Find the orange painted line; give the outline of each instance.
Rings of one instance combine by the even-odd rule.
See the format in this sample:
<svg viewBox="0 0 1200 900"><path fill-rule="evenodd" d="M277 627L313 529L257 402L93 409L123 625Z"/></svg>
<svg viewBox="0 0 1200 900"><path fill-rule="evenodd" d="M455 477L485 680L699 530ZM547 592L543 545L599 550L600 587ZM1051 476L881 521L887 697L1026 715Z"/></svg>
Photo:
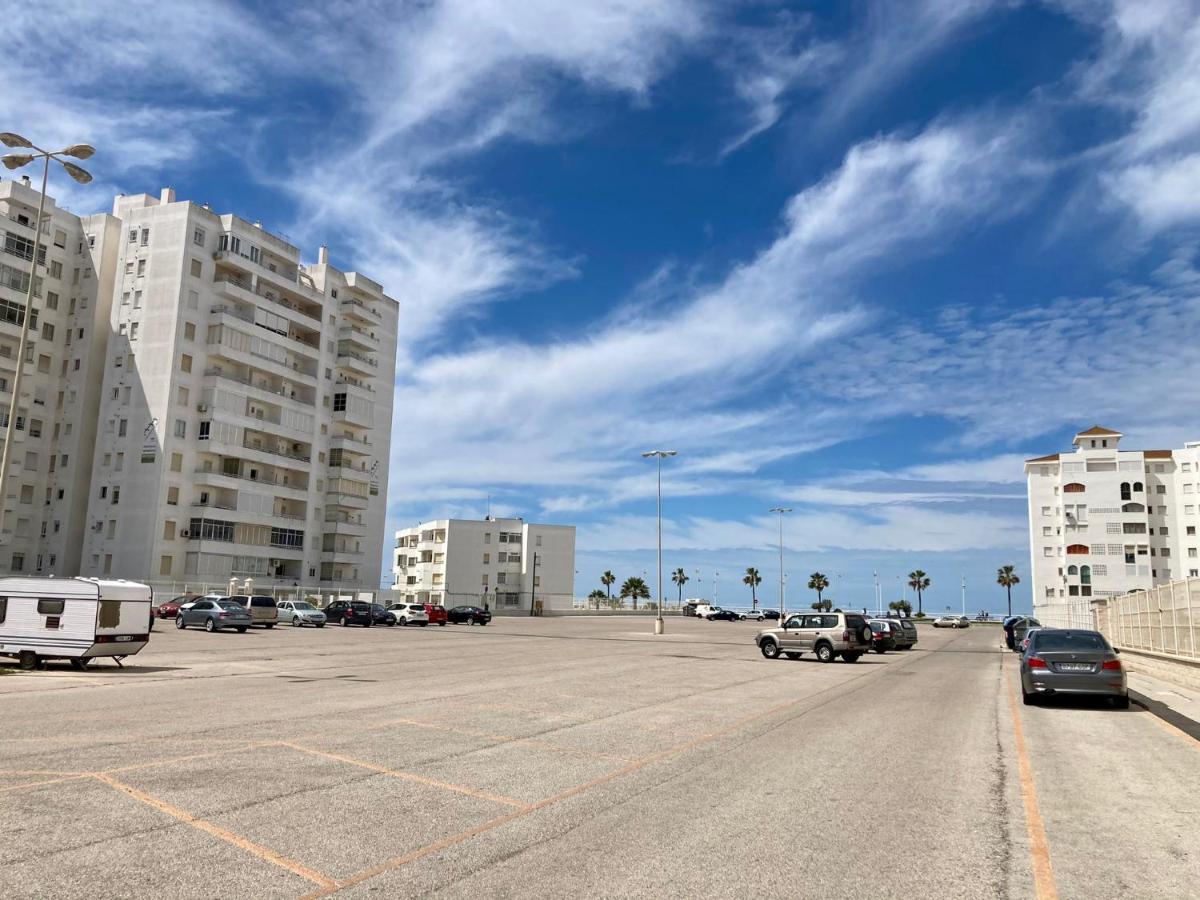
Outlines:
<svg viewBox="0 0 1200 900"><path fill-rule="evenodd" d="M758 713L751 714L723 728L705 734L694 739L632 762L625 766L522 808L442 839L337 882L335 886L305 895L301 900L316 900L353 886L495 829L545 808L579 795L657 762L685 752L738 730L746 725L809 701L824 692L779 704ZM872 673L868 672L854 680L867 677ZM841 699L841 695L824 702ZM815 704L815 708L825 704Z"/></svg>
<svg viewBox="0 0 1200 900"><path fill-rule="evenodd" d="M293 860L206 820L197 817L162 800L117 780L104 773L95 773L93 777L140 802L195 828L230 844L264 861L280 867L323 888L333 888L337 884L334 880Z"/></svg>
<svg viewBox="0 0 1200 900"><path fill-rule="evenodd" d="M478 737L502 743L510 743L533 747L566 754L591 757L620 762L632 761L634 757L603 753L579 748L572 748L531 738L521 738L515 736L491 733L481 730L445 725L440 723L402 718L397 718L373 726L368 730L376 730L396 725L405 725L473 737ZM581 724L589 724L586 720Z"/></svg>
<svg viewBox="0 0 1200 900"><path fill-rule="evenodd" d="M1014 689L1009 692L1009 703L1013 722L1015 747L1017 752L1018 773L1026 820L1036 897L1040 900L1057 900L1058 894L1051 864L1050 855L1043 821L1041 817L1032 768L1028 755Z"/></svg>
<svg viewBox="0 0 1200 900"><path fill-rule="evenodd" d="M442 789L473 797L520 808L525 808L526 804L518 800L462 785L445 782L401 770L395 770L351 757L314 749L290 742L278 742L277 746L287 747L300 752L355 766L387 776Z"/></svg>
<svg viewBox="0 0 1200 900"><path fill-rule="evenodd" d="M49 779L0 787L0 793L15 791L23 789L80 780L91 777L91 773L77 773Z"/></svg>

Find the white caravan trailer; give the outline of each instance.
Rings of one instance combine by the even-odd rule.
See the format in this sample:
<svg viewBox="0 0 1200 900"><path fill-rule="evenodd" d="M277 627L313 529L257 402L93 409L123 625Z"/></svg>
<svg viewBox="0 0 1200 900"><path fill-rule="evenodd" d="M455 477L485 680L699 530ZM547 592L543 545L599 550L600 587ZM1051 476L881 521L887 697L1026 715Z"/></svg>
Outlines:
<svg viewBox="0 0 1200 900"><path fill-rule="evenodd" d="M152 590L148 585L122 580L101 580L84 578L4 577L0 579L0 655L18 658L22 669L34 669L45 659L69 659L75 668L82 669L95 657L112 657L117 663L145 647L149 638Z"/></svg>

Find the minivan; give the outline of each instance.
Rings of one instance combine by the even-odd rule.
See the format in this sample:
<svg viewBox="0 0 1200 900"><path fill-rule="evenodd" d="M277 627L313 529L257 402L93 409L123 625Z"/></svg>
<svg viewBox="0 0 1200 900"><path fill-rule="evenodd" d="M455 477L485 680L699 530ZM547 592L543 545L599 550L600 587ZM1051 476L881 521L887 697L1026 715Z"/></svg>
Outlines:
<svg viewBox="0 0 1200 900"><path fill-rule="evenodd" d="M250 613L253 625L261 625L268 629L273 628L277 621L277 606L275 601L271 596L263 595L231 595L227 599L247 608Z"/></svg>

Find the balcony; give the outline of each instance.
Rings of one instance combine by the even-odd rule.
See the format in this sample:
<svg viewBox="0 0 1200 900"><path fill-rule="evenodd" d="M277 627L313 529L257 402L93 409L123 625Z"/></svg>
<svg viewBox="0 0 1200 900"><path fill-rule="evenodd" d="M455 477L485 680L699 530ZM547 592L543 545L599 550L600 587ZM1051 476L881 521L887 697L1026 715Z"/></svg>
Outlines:
<svg viewBox="0 0 1200 900"><path fill-rule="evenodd" d="M349 434L335 435L330 442L330 449L339 449L346 453L368 456L372 453L372 443L364 439L359 439Z"/></svg>
<svg viewBox="0 0 1200 900"><path fill-rule="evenodd" d="M251 399L261 399L269 403L278 402L277 398L296 402L311 407L315 407L315 401L305 399L303 390L277 388L264 378L254 379L248 376L243 376L214 366L206 369L202 374L207 378L216 378L246 387L268 396L255 398L251 395Z"/></svg>
<svg viewBox="0 0 1200 900"><path fill-rule="evenodd" d="M251 485L262 485L272 487L279 491L291 491L297 495L292 499L306 499L308 491L308 486L296 482L303 473L292 476L286 481L279 475L262 475L252 478L247 475L231 474L221 471L197 468L193 470L195 484L238 489L236 482L245 482Z"/></svg>
<svg viewBox="0 0 1200 900"><path fill-rule="evenodd" d="M345 518L340 518L332 521L327 515L323 525L324 533L356 537L362 537L366 535L367 527L364 523L352 521Z"/></svg>
<svg viewBox="0 0 1200 900"><path fill-rule="evenodd" d="M382 317L373 307L354 297L347 297L340 300L340 311L344 314L374 325L382 325Z"/></svg>
<svg viewBox="0 0 1200 900"><path fill-rule="evenodd" d="M344 348L339 345L337 357L337 366L369 376L376 375L378 366L377 361L362 354Z"/></svg>
<svg viewBox="0 0 1200 900"><path fill-rule="evenodd" d="M255 289L249 280L227 275L218 274L213 280L219 291L232 298L250 302L256 302L263 299L285 310L297 313L313 320L319 325L322 321L320 307L315 301L306 306L297 301L292 301L278 292L260 287Z"/></svg>
<svg viewBox="0 0 1200 900"><path fill-rule="evenodd" d="M295 451L281 447L277 444L271 446L264 442L256 444L248 437L243 437L242 447L248 450L307 463L311 462L311 454L307 454L302 451Z"/></svg>
<svg viewBox="0 0 1200 900"><path fill-rule="evenodd" d="M380 345L379 339L374 335L354 326L342 326L338 328L339 341L354 344L365 349L369 352L377 351Z"/></svg>
<svg viewBox="0 0 1200 900"><path fill-rule="evenodd" d="M284 333L267 327L256 321L254 314L232 305L221 304L212 306L209 312L216 317L231 316L241 322L249 323L262 331L272 339L281 339L293 342L298 346L294 348L304 352L312 350L320 350L319 337L309 337L291 333Z"/></svg>

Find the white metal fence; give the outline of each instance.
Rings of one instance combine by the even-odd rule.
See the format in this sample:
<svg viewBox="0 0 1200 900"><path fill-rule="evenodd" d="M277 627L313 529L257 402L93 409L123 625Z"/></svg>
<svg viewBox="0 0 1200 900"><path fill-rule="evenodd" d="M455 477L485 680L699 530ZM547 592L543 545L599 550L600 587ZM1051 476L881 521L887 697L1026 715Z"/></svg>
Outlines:
<svg viewBox="0 0 1200 900"><path fill-rule="evenodd" d="M1194 660L1200 658L1200 577L1163 585L1147 591L1139 591L1094 602L1096 626L1118 647L1161 653Z"/></svg>
<svg viewBox="0 0 1200 900"><path fill-rule="evenodd" d="M1041 624L1048 627L1093 629L1097 627L1090 599L1083 599L1064 602L1046 602L1035 604L1033 614Z"/></svg>

